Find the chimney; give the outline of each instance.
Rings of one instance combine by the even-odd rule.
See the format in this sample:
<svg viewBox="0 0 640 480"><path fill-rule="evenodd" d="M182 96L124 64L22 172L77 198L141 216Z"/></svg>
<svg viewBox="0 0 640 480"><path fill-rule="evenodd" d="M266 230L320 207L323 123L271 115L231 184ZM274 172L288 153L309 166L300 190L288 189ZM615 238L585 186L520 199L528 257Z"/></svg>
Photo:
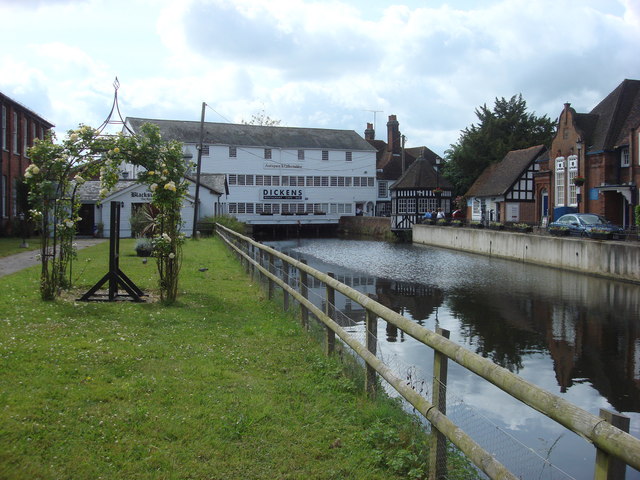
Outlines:
<svg viewBox="0 0 640 480"><path fill-rule="evenodd" d="M364 133L364 136L365 140L371 141L375 140L375 131L372 123L367 123L367 127Z"/></svg>
<svg viewBox="0 0 640 480"><path fill-rule="evenodd" d="M395 154L399 154L401 149L400 140L399 123L396 118L396 115L389 115L389 120L387 124L388 132L387 151L391 152Z"/></svg>

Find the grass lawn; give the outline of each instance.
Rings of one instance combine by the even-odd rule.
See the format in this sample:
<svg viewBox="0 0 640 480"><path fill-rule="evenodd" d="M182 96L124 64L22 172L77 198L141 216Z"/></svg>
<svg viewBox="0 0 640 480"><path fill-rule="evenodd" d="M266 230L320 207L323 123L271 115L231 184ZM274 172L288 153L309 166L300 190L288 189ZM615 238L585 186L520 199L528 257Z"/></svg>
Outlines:
<svg viewBox="0 0 640 480"><path fill-rule="evenodd" d="M107 270L107 243L81 250L73 268L77 292L49 304L39 301L37 267L0 278L0 473L0 479L371 479L424 478L416 467L426 460L425 437L416 434L416 425L389 400L368 401L335 359L324 358L319 345L254 284L218 239L206 239L186 244L179 303L169 308L156 303L84 303L73 300L90 288ZM133 240L122 240L120 267L142 290L153 291L156 281L155 262L144 264L133 254Z"/></svg>
<svg viewBox="0 0 640 480"><path fill-rule="evenodd" d="M0 258L6 256L15 254L30 250L36 250L40 248L40 237L34 237L27 240L28 247L26 248L21 247L23 240L19 238L11 237L0 237Z"/></svg>

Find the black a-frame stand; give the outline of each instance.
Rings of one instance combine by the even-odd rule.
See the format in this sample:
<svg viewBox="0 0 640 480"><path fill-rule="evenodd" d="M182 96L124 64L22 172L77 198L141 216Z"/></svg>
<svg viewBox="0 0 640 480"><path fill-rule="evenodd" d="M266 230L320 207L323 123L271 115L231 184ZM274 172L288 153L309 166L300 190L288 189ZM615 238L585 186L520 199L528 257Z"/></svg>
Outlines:
<svg viewBox="0 0 640 480"><path fill-rule="evenodd" d="M81 301L116 301L118 298L123 299L129 299L136 302L145 302L141 297L145 295L119 268L120 215L121 207L120 202L110 202L110 241L109 264L109 272L102 277L96 284L79 299ZM96 293L107 281L109 282L108 295ZM118 295L118 287L122 287L127 293L127 295Z"/></svg>

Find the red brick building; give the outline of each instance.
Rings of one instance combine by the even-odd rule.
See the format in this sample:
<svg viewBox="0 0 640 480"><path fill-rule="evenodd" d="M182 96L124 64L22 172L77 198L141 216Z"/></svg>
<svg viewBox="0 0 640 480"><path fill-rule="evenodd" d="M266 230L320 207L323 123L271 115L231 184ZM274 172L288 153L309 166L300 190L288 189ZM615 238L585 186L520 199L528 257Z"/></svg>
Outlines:
<svg viewBox="0 0 640 480"><path fill-rule="evenodd" d="M614 223L625 226L634 225L633 209L638 203L638 184L640 180L640 158L639 154L640 134L640 80L627 80L623 82L587 114L576 112L569 103L565 104L559 118L557 132L550 149L548 163L542 163L535 179L537 217L539 221L555 219L567 212L586 212L601 214ZM580 186L580 178L576 182L576 177L582 177L584 184Z"/></svg>
<svg viewBox="0 0 640 480"><path fill-rule="evenodd" d="M46 132L54 126L40 116L14 100L0 93L0 168L1 172L0 191L0 235L10 234L13 220L19 216L18 191L17 185L22 181L23 173L30 162L27 149L33 145L34 138L44 138Z"/></svg>

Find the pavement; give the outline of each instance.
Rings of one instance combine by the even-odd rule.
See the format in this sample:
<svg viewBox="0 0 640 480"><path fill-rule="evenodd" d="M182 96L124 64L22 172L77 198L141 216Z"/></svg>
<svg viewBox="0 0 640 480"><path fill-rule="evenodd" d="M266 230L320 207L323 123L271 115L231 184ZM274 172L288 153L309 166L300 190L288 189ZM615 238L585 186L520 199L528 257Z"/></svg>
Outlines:
<svg viewBox="0 0 640 480"><path fill-rule="evenodd" d="M39 257L40 253L40 249L36 249L0 258L0 277L8 275L29 267L40 263ZM78 250L101 243L106 241L108 239L92 238L82 238L74 240Z"/></svg>

